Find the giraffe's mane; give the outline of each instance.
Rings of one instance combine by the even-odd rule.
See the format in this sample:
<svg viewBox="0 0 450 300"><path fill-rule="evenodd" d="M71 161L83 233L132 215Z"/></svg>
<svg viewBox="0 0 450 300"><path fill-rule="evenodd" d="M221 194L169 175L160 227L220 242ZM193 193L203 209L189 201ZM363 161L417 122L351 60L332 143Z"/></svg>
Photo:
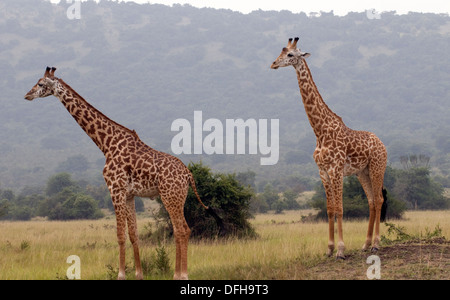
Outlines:
<svg viewBox="0 0 450 300"><path fill-rule="evenodd" d="M67 89L75 96L81 100L91 109L97 113L103 118L115 125L119 127L139 139L139 138L135 130L132 130L122 125L111 119L104 114L99 110L92 105L87 101L80 95L69 85L62 80L61 78L54 78L58 80L59 84L60 83Z"/></svg>
<svg viewBox="0 0 450 300"><path fill-rule="evenodd" d="M320 93L318 93L319 96L322 101L323 104L327 110L329 112L339 120L343 123L343 121L341 117L337 115L334 111L331 110L323 99ZM303 62L306 68L310 75L312 84L313 84L315 89L318 91L318 89L313 79L311 72L307 63L306 64L306 60L303 61Z"/></svg>

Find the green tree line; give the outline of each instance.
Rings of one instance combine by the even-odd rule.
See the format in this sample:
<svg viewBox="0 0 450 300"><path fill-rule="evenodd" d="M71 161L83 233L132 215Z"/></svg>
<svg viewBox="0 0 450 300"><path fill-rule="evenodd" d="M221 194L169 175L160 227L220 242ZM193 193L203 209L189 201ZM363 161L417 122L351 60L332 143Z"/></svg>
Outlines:
<svg viewBox="0 0 450 300"><path fill-rule="evenodd" d="M228 230L235 233L251 231L248 220L255 213L266 213L270 211L281 213L285 210L292 210L306 208L313 208L318 210L317 218L326 218L326 198L322 183L318 181L314 184L294 176L268 183L258 193L255 181L255 173L251 171L237 173L214 173L209 167L201 163L190 163L189 167L194 176L201 199L208 205L216 209L223 218ZM17 195L10 189L0 190L0 218L12 220L28 220L36 216L46 217L50 220L93 219L104 217L101 209L113 210L109 192L104 184L98 185L91 185L82 180L76 182L69 173L59 173L49 177L44 187L26 187ZM445 197L443 185L431 177L428 164L416 164L413 155L413 162L405 165L404 169L397 169L387 166L384 185L387 190L388 218L400 218L406 209L450 209L450 199ZM343 199L344 203L344 218L367 218L369 212L367 198L355 175L344 179ZM192 226L193 236L200 235L214 236L218 229L213 218L203 210L190 189L185 206L185 213L188 224ZM313 186L315 193L310 202L298 203L298 197L304 190L311 190L307 186ZM144 211L143 200L136 196L136 208L138 212ZM162 204L158 216L166 219L166 223L170 224L167 214Z"/></svg>
<svg viewBox="0 0 450 300"><path fill-rule="evenodd" d="M11 220L29 220L34 217L45 217L51 220L95 219L103 217L104 215L101 209L106 209L113 211L110 195L106 185L90 185L83 181L77 181L72 178L71 174L67 173L58 173L48 178L46 186L40 187L29 187L25 188L17 195L10 189L0 190L0 218ZM141 212L144 208L142 199L136 197L136 210Z"/></svg>

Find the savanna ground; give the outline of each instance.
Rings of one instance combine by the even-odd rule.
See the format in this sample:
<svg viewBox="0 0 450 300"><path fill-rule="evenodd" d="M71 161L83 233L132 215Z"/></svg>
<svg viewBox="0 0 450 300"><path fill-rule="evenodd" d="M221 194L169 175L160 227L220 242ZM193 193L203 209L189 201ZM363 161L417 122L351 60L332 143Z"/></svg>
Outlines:
<svg viewBox="0 0 450 300"><path fill-rule="evenodd" d="M367 279L367 271L370 266L366 261L372 253L359 250L366 239L367 221L344 221L344 235L347 259L344 261L326 257L327 239L327 224L323 222L313 223L301 222L301 215L308 215L312 211L289 211L282 214L271 214L257 215L252 221L260 238L246 240L230 239L223 241L191 241L188 254L189 272L190 279L233 279L238 280L257 279ZM80 256L81 279L116 279L118 264L118 248L116 240L115 218L112 216L106 219L96 220L59 222L55 221L0 222L0 279L65 279L67 269L72 265L65 260L71 255ZM450 211L408 211L402 220L395 220L391 222L406 235L388 233L389 226L381 224L381 232L387 239L377 254L380 259L380 279L450 279ZM172 239L157 245L151 244L143 240L141 244L141 256L145 268L144 273L145 279L172 279L175 257L175 249ZM128 241L127 254L128 279L134 279L134 268L131 245ZM150 217L141 216L138 221L140 233L145 233L153 221ZM401 240L388 244L395 239Z"/></svg>

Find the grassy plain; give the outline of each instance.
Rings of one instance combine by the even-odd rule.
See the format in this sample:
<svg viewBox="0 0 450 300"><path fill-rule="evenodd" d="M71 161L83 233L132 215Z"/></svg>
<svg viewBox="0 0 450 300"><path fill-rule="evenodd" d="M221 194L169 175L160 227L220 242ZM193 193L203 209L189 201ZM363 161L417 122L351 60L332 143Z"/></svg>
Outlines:
<svg viewBox="0 0 450 300"><path fill-rule="evenodd" d="M344 221L344 237L348 259L342 262L325 256L327 241L327 224L322 222L316 223L301 223L301 215L308 215L311 211L289 211L282 214L271 214L257 215L252 221L260 238L245 240L229 239L225 241L192 241L188 248L189 279L365 279L368 266L365 261L371 253L359 251L364 241L367 228L367 221ZM65 262L70 255L80 256L81 279L115 279L118 263L118 248L116 240L115 220L113 216L110 219L59 222L55 221L0 222L0 280L9 279L64 279L71 263ZM379 253L385 270L385 279L428 278L450 278L450 261L449 244L445 242L430 250L436 252L431 254L425 251L427 245L418 245L417 249L401 247L395 251L390 246L382 247ZM442 235L448 239L450 235L450 211L408 211L403 220L392 221L398 226L403 227L408 234L420 236L434 230L437 225L442 229ZM170 240L163 244L170 262L170 272L149 271L145 275L145 279L172 279L175 257L174 243ZM141 244L141 257L145 263L155 259L157 246L145 243ZM130 270L127 278L134 279L133 261L131 245L128 241L127 254L127 264ZM140 217L138 223L140 232L147 230L145 226L152 222L152 218ZM387 236L387 226L381 225L382 234ZM395 268L401 269L404 274L398 274ZM411 255L402 258L402 253Z"/></svg>

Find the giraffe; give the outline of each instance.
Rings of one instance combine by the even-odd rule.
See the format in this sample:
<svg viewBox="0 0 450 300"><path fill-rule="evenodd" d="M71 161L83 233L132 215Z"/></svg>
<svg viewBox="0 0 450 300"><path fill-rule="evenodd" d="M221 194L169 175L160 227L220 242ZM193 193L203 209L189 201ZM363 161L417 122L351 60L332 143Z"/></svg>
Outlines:
<svg viewBox="0 0 450 300"><path fill-rule="evenodd" d="M36 98L41 98L53 95L59 99L75 120L103 153L106 160L103 172L104 178L110 192L116 216L117 230L117 236L119 247L119 266L118 279L125 279L125 253L126 231L127 224L129 237L133 247L135 266L135 274L137 279L143 279L142 267L140 261L134 196L154 198L159 195L169 215L173 225L176 248L176 258L174 279L188 279L187 266L187 253L190 230L184 216L184 205L190 185L200 203L222 226L221 220L212 210L203 204L197 192L193 175L181 160L171 155L151 148L141 141L136 132L125 127L110 119L90 104L61 79L54 76L55 68L47 67L44 76L38 80L37 84L25 95L25 99L30 101Z"/></svg>
<svg viewBox="0 0 450 300"><path fill-rule="evenodd" d="M342 226L343 210L342 197L344 176L356 175L360 182L368 199L370 212L368 229L365 243L362 248L366 250L372 245L372 252L378 251L380 240L379 226L382 213L382 207L386 197L383 191L383 183L385 170L387 162L387 152L385 146L377 136L370 132L352 130L345 125L342 119L329 108L322 98L314 82L309 68L305 59L311 55L301 51L297 47L298 37L293 40L289 39L287 47L283 48L281 53L271 66L272 70L280 67L293 66L296 71L301 95L305 110L311 126L316 136L316 148L313 157L319 169L319 174L326 192L329 235L327 256L331 256L335 248L334 235L335 218L337 219L338 233L338 246L336 258L345 259L344 253L345 249ZM374 226L375 224L375 235L372 241Z"/></svg>

